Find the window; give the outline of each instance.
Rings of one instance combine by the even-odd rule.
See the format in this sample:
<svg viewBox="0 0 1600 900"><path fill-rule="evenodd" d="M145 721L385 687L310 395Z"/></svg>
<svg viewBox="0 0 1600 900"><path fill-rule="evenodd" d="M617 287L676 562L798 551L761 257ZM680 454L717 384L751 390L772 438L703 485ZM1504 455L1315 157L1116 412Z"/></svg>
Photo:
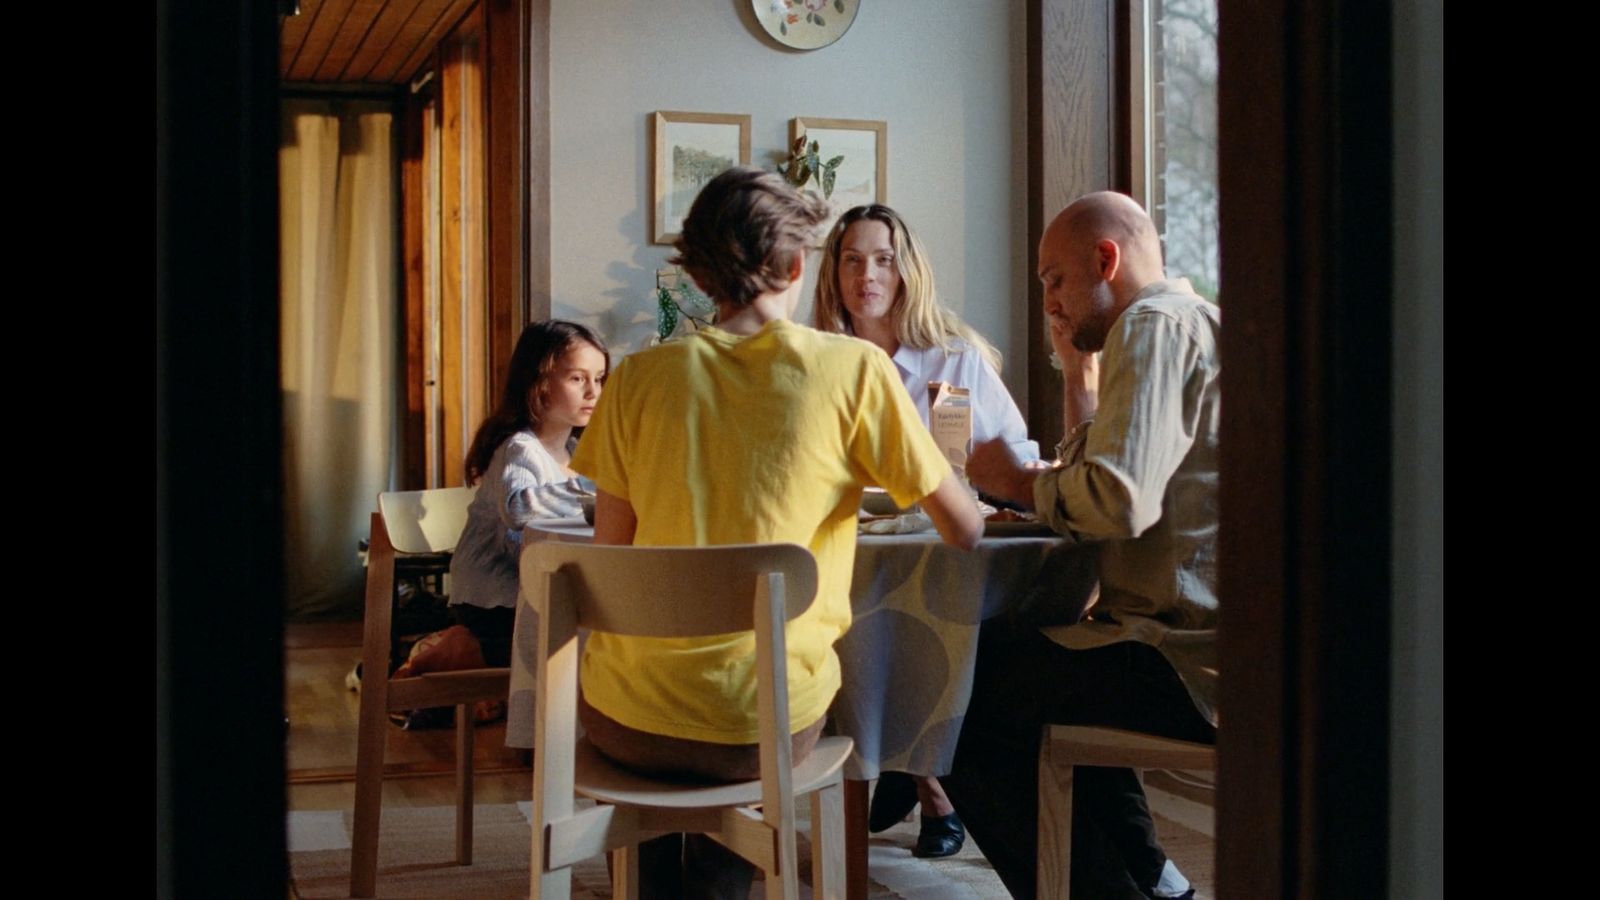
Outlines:
<svg viewBox="0 0 1600 900"><path fill-rule="evenodd" d="M1133 0L1130 61L1133 69L1130 96L1132 103L1133 194L1151 213L1162 236L1168 275L1189 278L1196 291L1215 302L1221 293L1218 217L1217 41L1217 0Z"/></svg>

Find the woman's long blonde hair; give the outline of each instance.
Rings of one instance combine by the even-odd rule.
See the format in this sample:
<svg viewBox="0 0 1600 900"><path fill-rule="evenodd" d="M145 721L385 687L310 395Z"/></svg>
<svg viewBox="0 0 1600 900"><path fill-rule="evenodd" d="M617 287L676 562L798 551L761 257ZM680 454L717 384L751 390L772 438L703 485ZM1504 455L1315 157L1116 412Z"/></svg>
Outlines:
<svg viewBox="0 0 1600 900"><path fill-rule="evenodd" d="M888 228L901 284L890 311L895 327L896 338L902 344L918 349L936 347L951 350L951 340L958 338L973 347L998 374L1001 368L1001 355L989 342L938 301L934 277L924 246L896 212L880 203L855 207L842 214L825 241L817 282L814 309L815 327L823 331L854 334L849 312L844 305L838 281L838 267L844 234L851 225L863 220L878 221Z"/></svg>

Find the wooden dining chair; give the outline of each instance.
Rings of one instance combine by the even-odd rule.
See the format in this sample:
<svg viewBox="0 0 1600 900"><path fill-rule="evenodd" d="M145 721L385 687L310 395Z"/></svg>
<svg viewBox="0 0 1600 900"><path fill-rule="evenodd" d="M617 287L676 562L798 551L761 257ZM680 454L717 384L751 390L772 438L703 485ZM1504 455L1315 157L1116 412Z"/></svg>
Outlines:
<svg viewBox="0 0 1600 900"><path fill-rule="evenodd" d="M1074 765L1144 769L1148 768L1215 771L1215 746L1166 738L1108 727L1049 725L1044 730L1039 760L1038 797L1038 851L1036 889L1038 900L1065 900L1070 897L1071 846Z"/></svg>
<svg viewBox="0 0 1600 900"><path fill-rule="evenodd" d="M531 897L550 900L570 898L572 865L602 852L611 853L614 897L638 897L638 842L674 831L707 834L765 871L768 897L798 897L795 800L810 795L813 895L819 898L844 897L844 840L842 766L854 747L849 737L824 737L799 765L791 765L784 624L810 607L818 584L815 560L807 549L789 544L682 548L599 546L548 541L531 543L522 551L522 594L540 613L534 764ZM740 783L707 785L660 780L615 766L575 734L579 628L642 637L688 637L754 630L760 733L760 780ZM593 808L575 810L574 792L597 801Z"/></svg>
<svg viewBox="0 0 1600 900"><path fill-rule="evenodd" d="M506 699L509 688L509 668L490 668L430 673L411 678L389 679L396 569L408 554L438 554L453 550L466 524L467 511L476 490L460 487L379 494L378 511L372 515L367 568L362 673L357 743L356 792L352 828L351 897L365 898L375 894L383 775L389 711L454 705L456 734L456 863L470 865L472 856L472 783L474 720L471 704L480 700Z"/></svg>

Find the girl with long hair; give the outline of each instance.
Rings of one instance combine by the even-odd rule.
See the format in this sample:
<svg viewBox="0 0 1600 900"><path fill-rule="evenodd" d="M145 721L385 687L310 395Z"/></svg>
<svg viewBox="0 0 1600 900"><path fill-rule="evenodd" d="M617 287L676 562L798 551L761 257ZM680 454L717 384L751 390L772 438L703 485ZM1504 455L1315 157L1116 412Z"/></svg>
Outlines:
<svg viewBox="0 0 1600 900"><path fill-rule="evenodd" d="M569 468L572 449L592 415L611 362L603 340L584 325L558 320L530 323L520 335L511 360L504 390L495 411L480 425L465 459L466 484L479 487L468 511L468 520L451 561L450 609L459 625L441 634L428 657L411 659L398 675L450 669L508 665L518 592L518 562L522 527L536 519L581 515L583 497L593 497L593 488Z"/></svg>

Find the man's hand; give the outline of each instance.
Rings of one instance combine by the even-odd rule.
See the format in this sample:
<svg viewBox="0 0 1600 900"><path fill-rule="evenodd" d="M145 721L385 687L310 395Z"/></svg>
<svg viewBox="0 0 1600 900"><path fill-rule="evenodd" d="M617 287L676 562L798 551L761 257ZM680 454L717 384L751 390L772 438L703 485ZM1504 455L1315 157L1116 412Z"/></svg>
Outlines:
<svg viewBox="0 0 1600 900"><path fill-rule="evenodd" d="M1034 509L1032 484L1036 473L1023 466L1007 442L1000 437L977 446L967 462L966 473L970 482L989 495L1015 503L1028 510Z"/></svg>
<svg viewBox="0 0 1600 900"><path fill-rule="evenodd" d="M1071 345L1069 336L1062 336L1063 326L1053 319L1050 325L1051 342L1063 371L1063 426L1067 433L1086 420L1094 417L1098 404L1099 372L1100 353L1083 353Z"/></svg>

